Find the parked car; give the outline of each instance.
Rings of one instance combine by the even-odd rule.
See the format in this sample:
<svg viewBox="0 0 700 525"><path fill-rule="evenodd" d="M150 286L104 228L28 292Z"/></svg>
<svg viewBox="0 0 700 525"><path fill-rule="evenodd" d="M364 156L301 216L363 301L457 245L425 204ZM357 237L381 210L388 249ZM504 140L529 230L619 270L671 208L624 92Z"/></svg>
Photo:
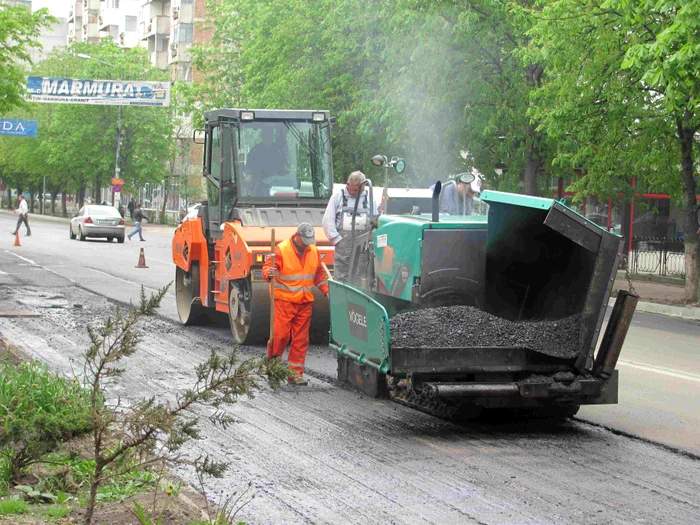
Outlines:
<svg viewBox="0 0 700 525"><path fill-rule="evenodd" d="M109 243L116 238L119 243L123 243L125 239L125 224L124 220L117 209L108 205L86 205L70 220L70 239L78 238L81 242L88 238L106 238Z"/></svg>

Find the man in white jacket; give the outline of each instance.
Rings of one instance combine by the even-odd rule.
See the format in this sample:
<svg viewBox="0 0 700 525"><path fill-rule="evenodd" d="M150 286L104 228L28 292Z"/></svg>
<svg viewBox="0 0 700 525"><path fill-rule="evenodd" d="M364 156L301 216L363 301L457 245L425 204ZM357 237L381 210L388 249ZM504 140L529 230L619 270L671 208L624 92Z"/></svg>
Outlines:
<svg viewBox="0 0 700 525"><path fill-rule="evenodd" d="M28 206L26 201L21 193L18 197L19 203L18 209L14 210L14 213L18 214L18 219L15 231L11 232L12 236L16 235L22 223L24 223L27 231L26 236L31 236L31 229L29 225L28 218Z"/></svg>
<svg viewBox="0 0 700 525"><path fill-rule="evenodd" d="M352 243L352 216L356 201L359 200L355 222L355 235L359 234L370 229L370 203L368 187L363 188L362 194L358 196L360 184L367 178L361 171L354 171L349 175L345 186L331 197L323 217L323 227L329 241L335 246L334 261L334 279L343 282L348 282L350 278L349 274ZM377 202L372 202L372 216L378 216L378 209Z"/></svg>

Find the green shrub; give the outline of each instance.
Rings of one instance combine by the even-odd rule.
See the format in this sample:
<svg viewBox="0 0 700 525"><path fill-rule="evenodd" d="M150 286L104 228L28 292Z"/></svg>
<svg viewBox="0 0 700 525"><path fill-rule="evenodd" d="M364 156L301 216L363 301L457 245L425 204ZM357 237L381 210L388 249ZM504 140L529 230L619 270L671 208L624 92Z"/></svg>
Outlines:
<svg viewBox="0 0 700 525"><path fill-rule="evenodd" d="M66 506L62 506L58 505L60 506L55 506L47 509L43 512L43 516L49 518L62 518L68 516L71 512L71 508Z"/></svg>
<svg viewBox="0 0 700 525"><path fill-rule="evenodd" d="M55 449L57 445L74 437L91 431L92 427L90 393L74 381L70 381L48 371L45 365L35 362L22 364L18 366L7 364L0 365L0 419L4 426L0 435L0 451L10 462L10 478L16 481L21 475L22 469L41 460L44 455Z"/></svg>
<svg viewBox="0 0 700 525"><path fill-rule="evenodd" d="M13 498L0 501L0 516L4 516L21 514L25 514L29 512L29 505L24 501L18 498Z"/></svg>

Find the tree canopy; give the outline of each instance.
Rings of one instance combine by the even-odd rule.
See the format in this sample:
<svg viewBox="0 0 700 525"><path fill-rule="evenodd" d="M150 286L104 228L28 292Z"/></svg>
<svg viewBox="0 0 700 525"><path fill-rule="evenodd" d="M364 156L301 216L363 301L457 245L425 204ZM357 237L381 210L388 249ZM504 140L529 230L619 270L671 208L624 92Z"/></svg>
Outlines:
<svg viewBox="0 0 700 525"><path fill-rule="evenodd" d="M0 115L4 115L7 111L25 105L24 97L26 81L24 69L26 65L31 65L31 50L41 47L38 41L42 28L48 27L52 23L56 22L56 18L50 17L47 9L41 9L33 13L25 7L10 7L0 4Z"/></svg>
<svg viewBox="0 0 700 525"><path fill-rule="evenodd" d="M88 186L96 192L108 185L115 172L118 126L121 130L120 175L125 182L125 190L138 189L148 182L161 183L167 175L167 163L174 141L173 132L176 121L173 108L129 107L56 104L29 103L24 115L40 122L37 139L19 139L15 137L1 137L0 142L0 165L5 181L20 187L38 187L45 175L49 187L64 192L83 192ZM79 43L55 50L32 70L32 75L65 78L139 80L168 80L168 74L151 65L147 51L139 48L124 50L109 40L103 40L98 44Z"/></svg>

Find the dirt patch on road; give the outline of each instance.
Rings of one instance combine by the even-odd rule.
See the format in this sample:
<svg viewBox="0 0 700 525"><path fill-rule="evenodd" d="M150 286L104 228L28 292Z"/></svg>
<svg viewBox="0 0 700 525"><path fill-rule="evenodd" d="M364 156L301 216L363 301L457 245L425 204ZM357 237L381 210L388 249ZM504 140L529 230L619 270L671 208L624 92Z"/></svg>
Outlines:
<svg viewBox="0 0 700 525"><path fill-rule="evenodd" d="M29 360L28 356L24 352L1 337L0 338L0 364L8 363L14 365L18 365L21 363Z"/></svg>

